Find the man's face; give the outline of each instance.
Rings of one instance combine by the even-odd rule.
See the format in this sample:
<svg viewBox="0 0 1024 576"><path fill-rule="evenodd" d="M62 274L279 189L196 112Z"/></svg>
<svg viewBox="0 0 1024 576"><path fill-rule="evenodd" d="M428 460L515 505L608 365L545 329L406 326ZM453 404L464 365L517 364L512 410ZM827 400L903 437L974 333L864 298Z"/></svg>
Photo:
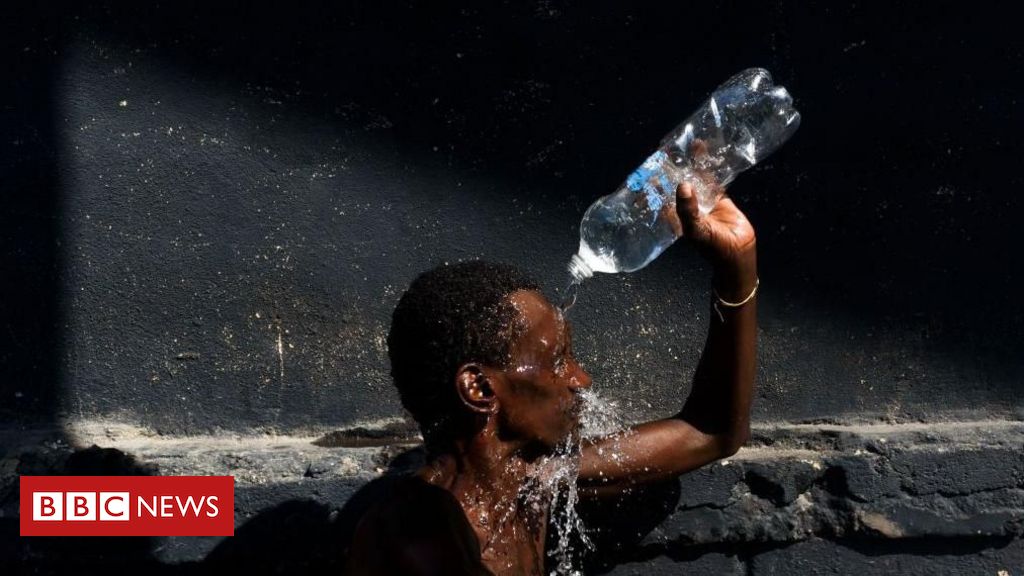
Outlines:
<svg viewBox="0 0 1024 576"><path fill-rule="evenodd" d="M591 378L573 358L571 343L571 330L560 311L553 306L538 291L520 290L511 294L510 298L523 328L511 345L511 360L503 375L504 385L499 397L502 428L520 438L539 444L549 451L578 428L579 391L590 386Z"/></svg>

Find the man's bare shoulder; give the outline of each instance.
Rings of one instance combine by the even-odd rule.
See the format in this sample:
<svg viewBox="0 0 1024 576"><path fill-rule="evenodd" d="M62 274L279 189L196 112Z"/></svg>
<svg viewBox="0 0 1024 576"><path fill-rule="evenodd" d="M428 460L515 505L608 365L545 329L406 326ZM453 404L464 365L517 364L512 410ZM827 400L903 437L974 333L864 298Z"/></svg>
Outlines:
<svg viewBox="0 0 1024 576"><path fill-rule="evenodd" d="M347 527L342 532L344 538L348 535L346 574L354 575L389 574L438 575L444 574L467 575L489 574L481 563L478 540L459 504L451 493L414 475L394 475L374 480L352 496L338 519Z"/></svg>

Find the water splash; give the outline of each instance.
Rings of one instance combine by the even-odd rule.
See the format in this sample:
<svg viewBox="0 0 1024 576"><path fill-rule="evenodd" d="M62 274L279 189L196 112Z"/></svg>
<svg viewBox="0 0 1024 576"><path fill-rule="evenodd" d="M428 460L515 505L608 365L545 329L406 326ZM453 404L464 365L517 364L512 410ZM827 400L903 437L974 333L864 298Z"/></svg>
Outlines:
<svg viewBox="0 0 1024 576"><path fill-rule="evenodd" d="M616 402L605 399L591 390L581 391L579 408L580 426L577 433L571 434L556 446L552 453L528 464L519 459L505 463L507 476L524 478L516 494L498 502L488 502L488 491L481 487L470 497L474 503L476 524L490 529L491 535L482 547L482 554L494 562L503 562L507 567L512 568L511 558L493 555L494 551L502 548L493 545L523 538L517 531L523 525L515 521L516 517L547 524L549 528L551 547L546 553L552 560L552 569L549 576L583 576L578 566L582 555L596 549L576 508L580 498L577 482L581 464L581 451L584 441L598 437L613 437L629 432ZM619 456L613 444L602 449L601 455L616 461Z"/></svg>
<svg viewBox="0 0 1024 576"><path fill-rule="evenodd" d="M580 433L582 438L591 439L610 436L624 431L629 427L619 408L618 402L605 399L592 389L585 389L579 393L581 398L580 423Z"/></svg>
<svg viewBox="0 0 1024 576"><path fill-rule="evenodd" d="M590 390L581 392L580 429L578 434L572 434L560 443L552 453L532 465L517 497L518 505L538 516L548 515L548 525L553 532L554 547L546 553L556 561L550 576L582 576L582 572L575 567L578 559L578 550L574 549L573 542L578 542L589 551L596 549L587 534L587 529L575 508L580 500L577 483L580 469L580 456L582 440L619 434L628 429L616 402L607 400ZM502 514L507 519L513 506Z"/></svg>
<svg viewBox="0 0 1024 576"><path fill-rule="evenodd" d="M564 316L576 303L579 287L582 281L578 279L572 279L567 286L564 297L559 305L559 309Z"/></svg>
<svg viewBox="0 0 1024 576"><path fill-rule="evenodd" d="M579 498L577 483L580 465L580 438L574 435L562 442L553 453L539 461L524 486L523 499L526 504L536 510L546 510L550 515L548 525L554 531L557 542L554 549L548 551L548 555L556 559L557 563L550 576L582 576L582 572L574 568L574 550L572 546L573 534L589 550L594 550L594 546L586 534L586 529L576 509Z"/></svg>

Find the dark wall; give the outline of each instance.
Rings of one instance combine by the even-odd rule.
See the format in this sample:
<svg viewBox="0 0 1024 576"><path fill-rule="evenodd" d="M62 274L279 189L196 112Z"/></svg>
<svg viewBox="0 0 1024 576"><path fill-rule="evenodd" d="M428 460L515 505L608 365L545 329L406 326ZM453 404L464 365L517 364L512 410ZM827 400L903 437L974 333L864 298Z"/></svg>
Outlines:
<svg viewBox="0 0 1024 576"><path fill-rule="evenodd" d="M401 414L390 385L384 340L392 308L414 274L443 261L482 258L515 262L539 278L553 297L563 286L565 263L576 247L578 218L593 199L613 190L669 129L688 115L715 85L743 67L765 66L794 94L805 121L794 139L766 163L739 178L730 191L758 229L760 262L761 358L756 416L759 420L895 420L1004 417L1022 412L1022 263L1015 232L1020 216L1021 47L1011 16L992 7L929 3L921 6L688 3L656 8L613 3L545 2L439 7L425 3L326 3L272 8L180 4L42 8L7 19L3 63L11 72L0 114L3 210L0 231L4 325L0 333L0 405L12 416L31 419L114 417L172 432L335 425ZM709 269L682 243L638 274L599 277L586 286L574 311L578 354L601 390L637 418L665 414L681 403L707 331Z"/></svg>

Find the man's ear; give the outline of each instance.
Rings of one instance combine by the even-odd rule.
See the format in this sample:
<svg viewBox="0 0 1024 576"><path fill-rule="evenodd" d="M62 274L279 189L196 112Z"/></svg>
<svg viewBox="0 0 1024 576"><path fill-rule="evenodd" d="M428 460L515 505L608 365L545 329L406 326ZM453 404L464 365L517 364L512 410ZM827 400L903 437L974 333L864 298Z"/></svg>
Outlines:
<svg viewBox="0 0 1024 576"><path fill-rule="evenodd" d="M464 404L471 410L479 414L490 414L496 412L498 407L498 402L489 378L481 365L474 363L468 363L461 366L456 375L455 384L457 393Z"/></svg>

